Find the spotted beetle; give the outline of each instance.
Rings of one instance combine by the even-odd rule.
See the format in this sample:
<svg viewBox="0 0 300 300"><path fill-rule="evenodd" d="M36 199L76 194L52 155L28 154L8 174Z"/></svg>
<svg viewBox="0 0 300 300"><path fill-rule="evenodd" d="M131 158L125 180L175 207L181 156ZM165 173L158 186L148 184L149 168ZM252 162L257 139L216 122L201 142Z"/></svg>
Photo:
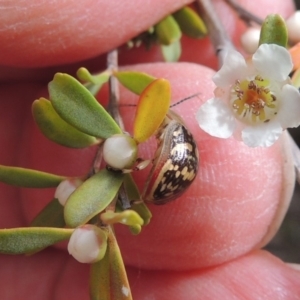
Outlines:
<svg viewBox="0 0 300 300"><path fill-rule="evenodd" d="M142 198L146 202L150 202L156 204L164 204L176 199L179 196L186 191L195 178L198 170L199 158L197 146L192 135L187 129L182 119L174 112L170 110L167 115L156 134L157 144L157 149L154 156L153 165L146 182Z"/></svg>

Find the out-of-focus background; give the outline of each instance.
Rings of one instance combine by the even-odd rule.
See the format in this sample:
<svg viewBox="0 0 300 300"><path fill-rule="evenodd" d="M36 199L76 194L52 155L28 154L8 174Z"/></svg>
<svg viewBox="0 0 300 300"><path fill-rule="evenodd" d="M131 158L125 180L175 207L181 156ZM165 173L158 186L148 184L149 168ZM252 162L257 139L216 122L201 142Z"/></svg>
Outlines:
<svg viewBox="0 0 300 300"><path fill-rule="evenodd" d="M300 185L296 182L295 190L291 204L283 222L280 229L272 240L265 248L266 249L286 262L295 263L300 263ZM290 132L296 141L299 146L300 144L300 128L290 130Z"/></svg>
<svg viewBox="0 0 300 300"><path fill-rule="evenodd" d="M286 216L280 229L276 235L272 240L265 248L266 249L286 262L296 263L300 263L300 185L296 183L294 195L290 206ZM299 146L300 146L300 128L295 129L291 129L290 132ZM295 0L296 5L298 10L300 10L300 0Z"/></svg>

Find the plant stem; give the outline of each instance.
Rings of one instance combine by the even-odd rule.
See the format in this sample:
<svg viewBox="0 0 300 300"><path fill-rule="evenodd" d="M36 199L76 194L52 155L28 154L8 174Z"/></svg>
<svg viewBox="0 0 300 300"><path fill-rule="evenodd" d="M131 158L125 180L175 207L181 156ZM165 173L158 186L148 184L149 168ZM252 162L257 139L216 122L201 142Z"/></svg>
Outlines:
<svg viewBox="0 0 300 300"><path fill-rule="evenodd" d="M259 24L257 25L262 25L263 21L264 20L260 18L250 12L244 8L238 3L234 0L225 0L226 3L234 9L242 20L249 25L252 22Z"/></svg>
<svg viewBox="0 0 300 300"><path fill-rule="evenodd" d="M116 78L112 75L111 75L109 79L109 99L108 110L111 115L116 122L120 127L123 131L124 127L123 122L119 112L118 106L119 102L119 91L118 82ZM117 71L118 67L118 52L116 49L111 51L107 54L107 70L111 72L116 71ZM93 168L92 173L97 173L100 169L102 158L102 143L99 147L93 162Z"/></svg>
<svg viewBox="0 0 300 300"><path fill-rule="evenodd" d="M197 6L199 13L203 18L208 30L209 35L217 55L219 59L219 67L223 64L224 57L228 49L235 49L229 37L225 31L223 26L219 20L219 18L215 12L214 8L210 0L196 0Z"/></svg>
<svg viewBox="0 0 300 300"><path fill-rule="evenodd" d="M121 117L119 111L119 89L118 82L117 78L112 75L111 74L109 81L109 101L108 110L112 116L113 118L120 127L123 131L124 129L124 125ZM114 50L110 51L107 56L107 69L113 72L118 70L118 53L117 49Z"/></svg>
<svg viewBox="0 0 300 300"><path fill-rule="evenodd" d="M111 115L116 122L123 131L124 131L124 124L119 111L119 101L120 97L119 90L119 84L117 78L112 75L111 75L109 79L109 101L108 110ZM118 50L116 49L111 51L110 51L107 56L107 69L112 73L118 70ZM117 196L107 208L107 210L110 210L115 211L115 209L117 198L126 193L124 189L124 185L122 183L122 185ZM128 198L127 198L129 206L125 207L127 208L131 207L130 206Z"/></svg>

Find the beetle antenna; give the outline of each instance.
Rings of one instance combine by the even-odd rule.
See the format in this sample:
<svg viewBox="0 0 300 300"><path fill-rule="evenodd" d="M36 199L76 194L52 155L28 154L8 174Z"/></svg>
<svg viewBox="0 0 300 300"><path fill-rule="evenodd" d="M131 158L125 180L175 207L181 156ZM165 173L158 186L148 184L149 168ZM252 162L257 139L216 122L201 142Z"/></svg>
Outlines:
<svg viewBox="0 0 300 300"><path fill-rule="evenodd" d="M183 99L182 99L175 103L170 106L170 108L171 108L180 104L186 101L187 100L191 99L192 98L196 97L202 93L197 93L195 94L194 94Z"/></svg>
<svg viewBox="0 0 300 300"><path fill-rule="evenodd" d="M200 92L195 94L194 94L183 99L182 99L175 103L170 106L170 108L171 108L180 104L192 98L196 97L201 94ZM122 107L135 107L138 105L134 104L120 104L117 106Z"/></svg>
<svg viewBox="0 0 300 300"><path fill-rule="evenodd" d="M117 106L121 107L125 107L123 106L128 107L135 107L138 105L136 104L120 104Z"/></svg>

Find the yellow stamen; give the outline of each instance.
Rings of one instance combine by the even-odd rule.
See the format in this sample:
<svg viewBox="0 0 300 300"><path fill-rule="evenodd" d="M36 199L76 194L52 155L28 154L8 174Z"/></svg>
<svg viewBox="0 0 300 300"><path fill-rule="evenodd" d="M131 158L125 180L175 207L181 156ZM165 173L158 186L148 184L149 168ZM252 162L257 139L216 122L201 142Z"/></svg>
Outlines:
<svg viewBox="0 0 300 300"><path fill-rule="evenodd" d="M278 110L277 105L276 96L272 93L268 87L269 81L264 79L258 75L253 80L249 80L237 81L233 87L231 93L231 102L233 110L236 116L242 121L248 123L255 123L268 122L275 114L276 116Z"/></svg>

